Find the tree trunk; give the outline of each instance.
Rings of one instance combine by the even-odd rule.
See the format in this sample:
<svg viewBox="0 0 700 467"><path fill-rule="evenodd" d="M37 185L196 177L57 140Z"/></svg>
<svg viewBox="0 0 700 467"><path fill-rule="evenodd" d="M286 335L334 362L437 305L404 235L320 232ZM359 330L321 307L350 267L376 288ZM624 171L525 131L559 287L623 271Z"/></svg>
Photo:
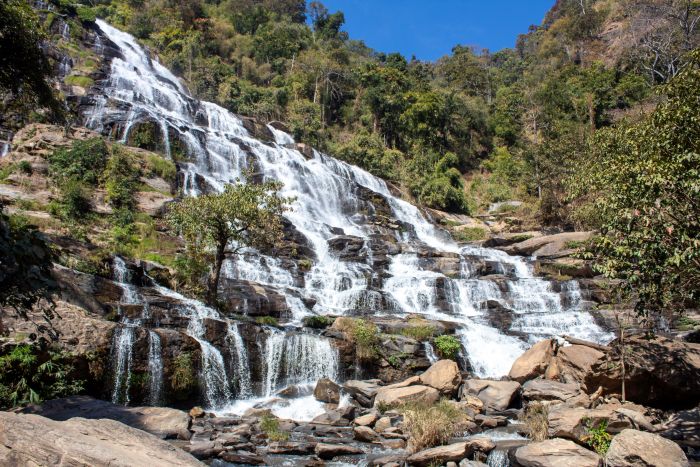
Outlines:
<svg viewBox="0 0 700 467"><path fill-rule="evenodd" d="M216 304L218 293L218 285L220 277L221 269L225 256L226 241L220 242L217 246L215 261L212 271L211 271L208 279L207 304L214 307Z"/></svg>

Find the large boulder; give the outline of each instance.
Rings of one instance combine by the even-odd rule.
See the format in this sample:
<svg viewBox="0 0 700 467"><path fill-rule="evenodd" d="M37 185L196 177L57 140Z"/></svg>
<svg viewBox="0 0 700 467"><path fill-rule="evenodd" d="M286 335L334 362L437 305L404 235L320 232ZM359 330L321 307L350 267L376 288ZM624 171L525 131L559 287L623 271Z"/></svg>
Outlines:
<svg viewBox="0 0 700 467"><path fill-rule="evenodd" d="M134 428L148 432L160 438L167 439L177 438L186 440L190 438L189 426L190 418L187 413L176 409L164 407L130 407L119 405L85 396L72 396L72 397L47 401L40 405L33 405L23 408L21 412L27 414L36 414L57 421L65 421L75 417L90 419L109 419L117 421Z"/></svg>
<svg viewBox="0 0 700 467"><path fill-rule="evenodd" d="M329 460L335 457L340 456L363 454L363 450L357 447L343 444L338 444L318 443L315 447L315 452L318 457L325 460Z"/></svg>
<svg viewBox="0 0 700 467"><path fill-rule="evenodd" d="M469 379L464 382L464 390L463 395L472 395L477 397L483 402L486 409L494 411L502 411L507 409L516 398L520 389L520 384L515 381L503 381L489 380Z"/></svg>
<svg viewBox="0 0 700 467"><path fill-rule="evenodd" d="M561 439L551 439L540 442L532 443L521 447L516 450L514 456L517 463L523 467L599 467L601 464L601 458L595 453L580 446L572 441Z"/></svg>
<svg viewBox="0 0 700 467"><path fill-rule="evenodd" d="M685 467L689 466L688 460L682 449L675 443L658 435L632 429L626 429L613 438L606 456L607 464L616 467Z"/></svg>
<svg viewBox="0 0 700 467"><path fill-rule="evenodd" d="M529 256L535 256L539 258L556 258L572 254L576 251L576 247L571 247L572 244L588 241L592 236L594 232L567 232L533 238L501 248L509 254L515 254Z"/></svg>
<svg viewBox="0 0 700 467"><path fill-rule="evenodd" d="M417 385L402 387L387 387L379 389L374 400L374 405L377 407L383 405L391 407L410 402L423 402L427 404L432 404L438 401L440 397L440 393L434 388L427 386Z"/></svg>
<svg viewBox="0 0 700 467"><path fill-rule="evenodd" d="M321 378L317 383L315 387L314 393L314 397L319 401L329 403L338 404L340 400L340 386L331 380L327 378Z"/></svg>
<svg viewBox="0 0 700 467"><path fill-rule="evenodd" d="M637 411L639 407L632 404L627 406L619 405L605 404L592 409L577 407L558 406L550 410L548 415L549 431L549 436L566 438L581 442L588 436L588 428L597 426L604 421L607 425L607 432L616 433L628 428L654 429L651 423L644 414Z"/></svg>
<svg viewBox="0 0 700 467"><path fill-rule="evenodd" d="M553 339L547 339L539 342L534 345L529 349L514 362L509 373L509 377L513 380L523 383L528 380L532 379L544 374L552 359L554 354L555 342Z"/></svg>
<svg viewBox="0 0 700 467"><path fill-rule="evenodd" d="M578 384L569 384L543 379L535 379L526 382L523 386L522 396L524 400L531 401L566 401L578 396L581 394L580 389Z"/></svg>
<svg viewBox="0 0 700 467"><path fill-rule="evenodd" d="M662 337L652 339L636 336L625 340L624 346L617 340L611 345L612 349L608 354L593 365L585 380L586 387L594 390L600 386L608 393L621 394L621 355L624 348L626 374L625 385L627 399L641 404L659 408L692 408L700 404L700 345Z"/></svg>
<svg viewBox="0 0 700 467"><path fill-rule="evenodd" d="M431 465L443 465L448 462L458 462L467 457L469 457L477 451L487 453L494 449L495 445L490 439L483 438L465 441L443 446L440 446L420 451L408 457L407 461L409 465L419 467Z"/></svg>
<svg viewBox="0 0 700 467"><path fill-rule="evenodd" d="M455 361L445 359L436 362L426 371L420 376L420 382L424 385L434 388L444 395L451 395L455 393L461 383L461 374Z"/></svg>
<svg viewBox="0 0 700 467"><path fill-rule="evenodd" d="M571 345L558 348L556 362L559 373L559 377L566 382L575 382L582 383L594 364L600 359L604 357L604 353L594 348L583 345ZM592 388L588 388L590 392L596 391L597 387Z"/></svg>
<svg viewBox="0 0 700 467"><path fill-rule="evenodd" d="M113 420L90 420L82 418L75 418L65 421L57 421L37 415L0 412L0 465L73 465L106 466L166 465L173 466L204 466L191 455L152 435Z"/></svg>
<svg viewBox="0 0 700 467"><path fill-rule="evenodd" d="M373 405L374 399L380 387L380 381L378 380L363 381L359 380L348 380L343 385L343 389L348 393L353 396L354 399L364 407L370 407Z"/></svg>

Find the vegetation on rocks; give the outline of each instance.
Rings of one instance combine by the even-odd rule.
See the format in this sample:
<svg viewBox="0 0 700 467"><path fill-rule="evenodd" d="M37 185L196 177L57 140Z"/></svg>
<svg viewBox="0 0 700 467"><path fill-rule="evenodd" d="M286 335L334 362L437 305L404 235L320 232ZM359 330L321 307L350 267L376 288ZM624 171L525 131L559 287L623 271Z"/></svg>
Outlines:
<svg viewBox="0 0 700 467"><path fill-rule="evenodd" d="M448 400L444 399L435 404L431 405L423 403L404 404L396 409L404 415L404 428L409 435L410 451L417 452L430 447L446 444L449 440L459 432L460 425L466 420L466 415Z"/></svg>
<svg viewBox="0 0 700 467"><path fill-rule="evenodd" d="M456 360L458 354L461 350L461 344L459 340L455 337L450 335L442 335L434 338L434 342L436 350L439 356L447 359Z"/></svg>

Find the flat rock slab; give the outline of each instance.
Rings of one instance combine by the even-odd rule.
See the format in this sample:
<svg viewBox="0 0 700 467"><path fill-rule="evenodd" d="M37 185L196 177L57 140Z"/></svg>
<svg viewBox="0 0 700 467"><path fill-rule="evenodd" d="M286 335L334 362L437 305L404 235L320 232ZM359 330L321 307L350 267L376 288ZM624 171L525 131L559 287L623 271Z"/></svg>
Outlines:
<svg viewBox="0 0 700 467"><path fill-rule="evenodd" d="M517 463L523 467L598 467L602 464L601 459L595 452L586 449L571 441L557 438L531 444L518 448L515 453L515 459Z"/></svg>
<svg viewBox="0 0 700 467"><path fill-rule="evenodd" d="M108 419L117 421L134 428L145 431L163 439L190 439L191 435L189 430L190 418L188 414L180 410L163 407L127 407L96 399L86 396L74 396L68 398L51 400L39 405L29 406L21 410L21 413L30 414L36 414L57 421L65 421L77 417L88 419Z"/></svg>
<svg viewBox="0 0 700 467"><path fill-rule="evenodd" d="M683 451L677 444L658 435L631 429L626 429L613 438L606 456L607 465L618 467L689 467L689 462Z"/></svg>
<svg viewBox="0 0 700 467"><path fill-rule="evenodd" d="M37 415L0 412L0 465L39 465L43 466L56 465L87 465L97 467L107 466L112 467L149 466L165 465L172 466L200 466L204 465L190 455L153 435L113 420L90 420L76 417L66 421L57 421Z"/></svg>

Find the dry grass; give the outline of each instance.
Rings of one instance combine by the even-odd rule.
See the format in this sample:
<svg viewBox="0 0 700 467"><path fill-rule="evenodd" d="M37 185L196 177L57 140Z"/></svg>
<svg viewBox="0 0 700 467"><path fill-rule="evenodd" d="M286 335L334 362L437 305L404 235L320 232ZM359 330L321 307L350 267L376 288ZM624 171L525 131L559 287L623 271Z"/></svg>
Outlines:
<svg viewBox="0 0 700 467"><path fill-rule="evenodd" d="M405 404L397 409L404 415L404 432L410 435L408 447L411 452L417 452L435 446L446 444L450 438L459 432L462 425L467 419L466 414L461 411L447 400L442 400L433 406L422 403Z"/></svg>
<svg viewBox="0 0 700 467"><path fill-rule="evenodd" d="M542 441L548 439L548 410L547 406L539 402L531 402L525 409L520 417L520 421L525 425L528 437L534 441Z"/></svg>

